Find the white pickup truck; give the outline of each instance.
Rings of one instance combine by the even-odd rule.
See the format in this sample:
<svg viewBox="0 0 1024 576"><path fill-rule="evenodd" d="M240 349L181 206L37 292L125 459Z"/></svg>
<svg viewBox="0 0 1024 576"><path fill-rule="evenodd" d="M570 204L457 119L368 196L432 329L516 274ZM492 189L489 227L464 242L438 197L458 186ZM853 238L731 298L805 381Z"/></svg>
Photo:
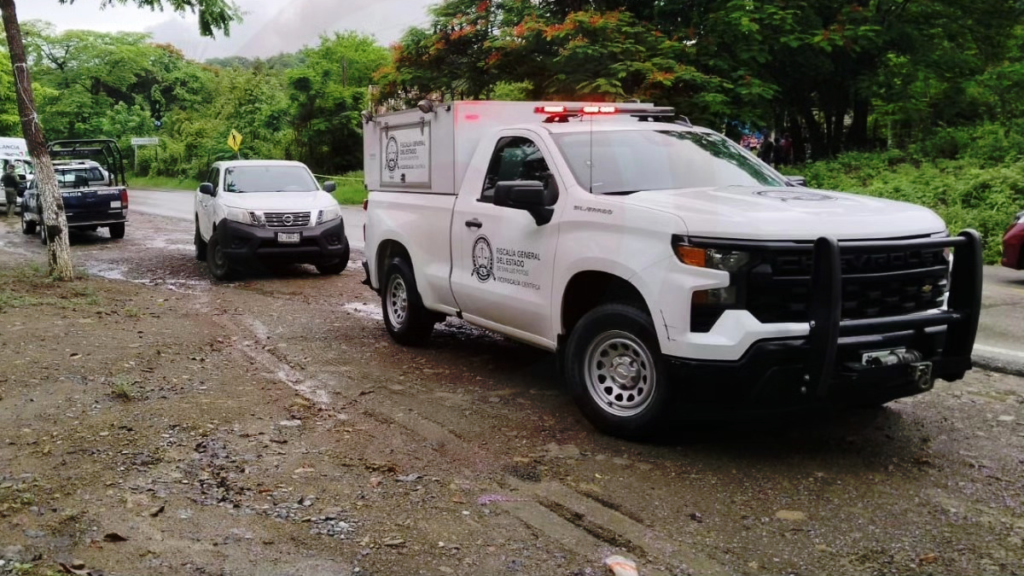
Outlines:
<svg viewBox="0 0 1024 576"><path fill-rule="evenodd" d="M331 194L337 188L333 182L327 182L322 189L307 166L299 162L271 160L239 160L213 163L207 181L201 184L195 195L195 255L197 260L206 261L213 277L218 280L231 280L247 267L272 262L313 264L320 273L326 275L341 274L347 266L350 251L340 206Z"/></svg>
<svg viewBox="0 0 1024 576"><path fill-rule="evenodd" d="M671 110L639 104L460 102L437 104L425 101L416 109L375 117L365 113L365 179L369 192L365 233L367 283L382 296L385 326L397 343L421 344L447 315L559 354L572 395L587 418L600 430L623 437L646 437L668 419L773 410L817 409L827 405L875 405L930 390L936 378L957 381L969 370L980 308L982 258L979 234L969 230L951 237L939 216L919 206L857 195L806 189L712 130L694 126Z"/></svg>

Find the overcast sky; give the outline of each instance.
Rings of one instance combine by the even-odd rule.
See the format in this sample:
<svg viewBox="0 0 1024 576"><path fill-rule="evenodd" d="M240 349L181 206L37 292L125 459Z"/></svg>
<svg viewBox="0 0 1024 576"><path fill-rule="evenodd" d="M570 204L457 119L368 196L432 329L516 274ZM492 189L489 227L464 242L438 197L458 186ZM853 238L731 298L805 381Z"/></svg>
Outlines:
<svg viewBox="0 0 1024 576"><path fill-rule="evenodd" d="M209 58L236 55L252 57L266 57L282 52L289 52L315 42L320 34L333 31L352 30L374 35L383 45L393 42L410 26L421 25L427 22L426 8L436 0L235 0L245 14L244 24L234 26L230 38L200 39L195 17L182 18L170 12L154 12L127 6L98 10L100 0L76 0L72 6L61 6L57 0L17 0L18 17L23 20L40 19L49 21L61 29L90 29L104 31L146 31L152 33L156 41L175 43L191 58L202 60Z"/></svg>

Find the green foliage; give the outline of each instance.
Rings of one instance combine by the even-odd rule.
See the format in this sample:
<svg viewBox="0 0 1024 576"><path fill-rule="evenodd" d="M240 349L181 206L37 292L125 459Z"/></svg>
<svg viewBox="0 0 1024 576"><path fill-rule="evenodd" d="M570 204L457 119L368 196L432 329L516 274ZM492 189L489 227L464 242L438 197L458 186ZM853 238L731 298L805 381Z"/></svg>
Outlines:
<svg viewBox="0 0 1024 576"><path fill-rule="evenodd" d="M294 137L290 149L294 156L303 159L321 173L337 173L355 169L362 165L361 111L367 108L367 88L375 72L388 63L388 52L369 37L349 33L322 37L319 46L302 51L303 64L287 73L287 82L293 116Z"/></svg>
<svg viewBox="0 0 1024 576"><path fill-rule="evenodd" d="M232 23L241 19L241 12L232 0L100 0L100 10L112 6L133 3L142 8L148 8L155 11L167 8L182 15L190 13L198 16L200 33L204 36L213 37L216 31L222 31L228 35ZM58 0L62 4L73 4L76 0Z"/></svg>
<svg viewBox="0 0 1024 576"><path fill-rule="evenodd" d="M952 234L966 228L978 229L985 243L986 263L997 263L1001 256L1001 238L1015 214L1024 209L1024 159L1020 153L1023 136L1020 132L989 124L966 130L944 131L938 141L908 152L847 153L834 160L793 167L792 171L807 176L809 186L825 189L847 191L908 202L932 208L945 220ZM1018 147L1010 155L1005 147L1009 141Z"/></svg>
<svg viewBox="0 0 1024 576"><path fill-rule="evenodd" d="M360 171L348 173L339 178L323 178L322 181L334 181L337 186L337 190L333 193L333 197L342 205L361 205L363 201L367 198L367 193L364 183L364 173Z"/></svg>

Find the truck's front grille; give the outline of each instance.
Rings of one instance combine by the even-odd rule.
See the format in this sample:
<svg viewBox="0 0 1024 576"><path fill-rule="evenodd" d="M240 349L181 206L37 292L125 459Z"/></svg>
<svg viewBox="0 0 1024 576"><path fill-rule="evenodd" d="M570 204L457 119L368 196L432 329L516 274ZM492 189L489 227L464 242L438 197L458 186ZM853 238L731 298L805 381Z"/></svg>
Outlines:
<svg viewBox="0 0 1024 576"><path fill-rule="evenodd" d="M940 308L948 288L949 265L943 249L906 250L895 248L893 250L863 254L846 254L842 256L842 320L866 319L899 316ZM813 266L813 249L809 246L805 249L768 252L761 255L760 262L751 272L748 288L748 309L759 320L766 323L789 322L808 322L811 297L811 273Z"/></svg>
<svg viewBox="0 0 1024 576"><path fill-rule="evenodd" d="M293 212L283 213L265 213L264 216L268 227L274 228L297 227L305 227L309 225L311 217L311 212Z"/></svg>

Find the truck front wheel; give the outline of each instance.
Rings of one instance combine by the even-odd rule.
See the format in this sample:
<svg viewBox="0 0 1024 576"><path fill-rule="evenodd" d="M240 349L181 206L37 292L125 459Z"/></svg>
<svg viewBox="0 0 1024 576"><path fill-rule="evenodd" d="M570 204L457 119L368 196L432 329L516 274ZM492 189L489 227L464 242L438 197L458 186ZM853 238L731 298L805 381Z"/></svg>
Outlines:
<svg viewBox="0 0 1024 576"><path fill-rule="evenodd" d="M387 329L392 338L400 344L410 346L421 345L428 340L434 328L435 320L432 314L423 306L410 265L403 259L397 258L390 261L386 269L382 302L384 321Z"/></svg>
<svg viewBox="0 0 1024 576"><path fill-rule="evenodd" d="M200 231L198 220L197 218L195 226L194 246L195 248L195 257L197 261L205 261L207 258L207 242L203 240Z"/></svg>
<svg viewBox="0 0 1024 576"><path fill-rule="evenodd" d="M566 351L567 377L571 394L585 416L596 428L610 435L628 439L642 439L656 431L670 407L670 387L665 380L665 370L653 322L648 314L632 306L621 304L606 304L596 308L584 316L576 326L569 338Z"/></svg>
<svg viewBox="0 0 1024 576"><path fill-rule="evenodd" d="M211 237L208 243L206 256L208 267L213 277L219 281L229 281L234 278L235 273L221 245L220 239L215 232Z"/></svg>

